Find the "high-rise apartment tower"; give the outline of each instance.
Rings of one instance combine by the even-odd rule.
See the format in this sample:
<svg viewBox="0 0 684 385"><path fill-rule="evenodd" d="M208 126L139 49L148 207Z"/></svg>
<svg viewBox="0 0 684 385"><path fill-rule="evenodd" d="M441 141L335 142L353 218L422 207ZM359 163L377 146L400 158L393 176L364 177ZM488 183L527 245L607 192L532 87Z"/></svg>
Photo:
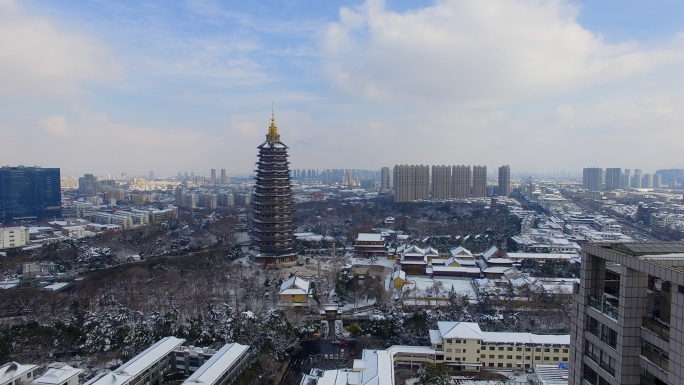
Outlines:
<svg viewBox="0 0 684 385"><path fill-rule="evenodd" d="M381 172L381 190L385 191L389 190L390 186L390 171L389 167L382 167Z"/></svg>
<svg viewBox="0 0 684 385"><path fill-rule="evenodd" d="M443 166L432 166L432 198L438 200L450 199L451 197L452 172L450 166Z"/></svg>
<svg viewBox="0 0 684 385"><path fill-rule="evenodd" d="M612 190L619 189L621 186L622 177L621 179L622 172L622 168L607 168L605 171L605 190Z"/></svg>
<svg viewBox="0 0 684 385"><path fill-rule="evenodd" d="M429 166L418 165L396 165L393 172L394 184L394 202L410 202L416 200L429 200L429 177L430 171Z"/></svg>
<svg viewBox="0 0 684 385"><path fill-rule="evenodd" d="M485 197L487 194L487 166L473 166L473 197Z"/></svg>
<svg viewBox="0 0 684 385"><path fill-rule="evenodd" d="M453 183L452 188L452 194L453 198L468 198L470 195L471 184L472 174L470 166L461 165L459 166L452 166L452 179Z"/></svg>
<svg viewBox="0 0 684 385"><path fill-rule="evenodd" d="M684 343L684 256L684 242L668 243L587 243L582 246L581 279L573 297L569 385L677 385L684 384L684 360L682 347Z"/></svg>
<svg viewBox="0 0 684 385"><path fill-rule="evenodd" d="M602 169L593 167L594 168L583 168L583 187L588 190L593 191L600 191L602 186Z"/></svg>
<svg viewBox="0 0 684 385"><path fill-rule="evenodd" d="M505 165L498 168L498 181L499 195L502 196L509 197L511 189L510 186L510 165Z"/></svg>

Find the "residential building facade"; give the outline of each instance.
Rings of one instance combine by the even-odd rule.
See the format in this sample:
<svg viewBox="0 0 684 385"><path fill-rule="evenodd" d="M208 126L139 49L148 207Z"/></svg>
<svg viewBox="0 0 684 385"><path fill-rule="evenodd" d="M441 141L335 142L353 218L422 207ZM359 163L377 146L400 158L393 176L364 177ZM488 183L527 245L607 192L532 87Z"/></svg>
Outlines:
<svg viewBox="0 0 684 385"><path fill-rule="evenodd" d="M590 243L583 245L581 282L575 289L571 331L573 347L570 359L570 385L638 385L684 384L684 272L684 242L670 243Z"/></svg>
<svg viewBox="0 0 684 385"><path fill-rule="evenodd" d="M473 190L472 197L485 197L487 194L487 166L473 166Z"/></svg>
<svg viewBox="0 0 684 385"><path fill-rule="evenodd" d="M470 166L461 165L459 166L452 166L452 179L453 183L452 190L452 194L453 198L458 198L462 199L470 197L471 184L472 180L472 172Z"/></svg>
<svg viewBox="0 0 684 385"><path fill-rule="evenodd" d="M432 198L436 200L442 200L451 198L452 177L452 171L450 166L432 166Z"/></svg>

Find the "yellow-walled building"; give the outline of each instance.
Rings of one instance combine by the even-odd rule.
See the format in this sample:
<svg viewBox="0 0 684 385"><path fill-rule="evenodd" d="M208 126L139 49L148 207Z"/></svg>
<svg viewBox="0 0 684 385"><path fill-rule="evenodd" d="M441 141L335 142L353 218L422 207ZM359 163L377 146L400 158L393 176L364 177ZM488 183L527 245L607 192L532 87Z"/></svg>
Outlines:
<svg viewBox="0 0 684 385"><path fill-rule="evenodd" d="M308 281L295 276L294 276L283 282L281 286L279 293L278 293L281 303L285 304L302 305L307 304L308 302L310 286Z"/></svg>
<svg viewBox="0 0 684 385"><path fill-rule="evenodd" d="M458 369L472 371L480 371L481 367L503 369L531 369L536 364L546 364L557 365L561 362L569 362L570 335L540 335L528 333L500 332L482 332L477 323L467 322L438 322L438 330L430 330L431 343L436 352L435 361L455 365Z"/></svg>

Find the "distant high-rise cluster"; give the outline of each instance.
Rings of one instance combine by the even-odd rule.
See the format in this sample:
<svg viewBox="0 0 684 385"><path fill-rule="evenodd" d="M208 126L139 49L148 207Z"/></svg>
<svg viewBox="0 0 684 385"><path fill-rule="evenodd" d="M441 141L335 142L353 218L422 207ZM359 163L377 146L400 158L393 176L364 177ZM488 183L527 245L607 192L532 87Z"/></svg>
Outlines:
<svg viewBox="0 0 684 385"><path fill-rule="evenodd" d="M588 190L593 191L638 188L650 188L673 187L684 184L684 169L657 170L655 174L645 173L640 169L634 169L633 174L630 169L617 168L601 168L593 167L583 169L583 187Z"/></svg>
<svg viewBox="0 0 684 385"><path fill-rule="evenodd" d="M60 168L26 167L22 166L14 167L5 166L0 168L0 222L4 223L24 219L32 219L41 220L45 218L61 218L61 193Z"/></svg>
<svg viewBox="0 0 684 385"><path fill-rule="evenodd" d="M471 197L483 197L495 195L510 196L511 189L510 174L510 166L501 166L498 171L498 186L487 186L487 166L467 166L463 165L457 166L434 166L396 165L394 169L394 202L408 202L416 200L444 200L453 198L460 199Z"/></svg>

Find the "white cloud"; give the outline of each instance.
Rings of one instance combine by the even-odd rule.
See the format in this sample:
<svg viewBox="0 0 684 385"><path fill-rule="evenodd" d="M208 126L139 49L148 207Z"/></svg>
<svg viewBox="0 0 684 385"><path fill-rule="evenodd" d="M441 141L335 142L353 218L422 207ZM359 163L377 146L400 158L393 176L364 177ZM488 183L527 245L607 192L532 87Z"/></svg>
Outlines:
<svg viewBox="0 0 684 385"><path fill-rule="evenodd" d="M566 0L507 0L491 1L443 0L424 8L398 13L386 9L382 0L368 0L360 7L340 9L340 21L329 24L322 44L327 73L337 87L345 92L372 100L393 101L405 104L455 103L461 106L489 106L577 89L650 71L658 67L680 62L683 56L681 46L676 47L674 42L665 47L647 48L633 42L610 44L604 41L601 36L582 27L577 21L578 9Z"/></svg>
<svg viewBox="0 0 684 385"><path fill-rule="evenodd" d="M1 0L0 8L0 99L40 96L64 96L78 92L83 85L105 83L121 78L121 70L102 42L83 34L62 30L46 19L25 14L13 0Z"/></svg>
<svg viewBox="0 0 684 385"><path fill-rule="evenodd" d="M47 133L60 136L67 136L70 134L70 130L66 120L65 116L61 115L56 115L43 120L38 121L38 125Z"/></svg>

